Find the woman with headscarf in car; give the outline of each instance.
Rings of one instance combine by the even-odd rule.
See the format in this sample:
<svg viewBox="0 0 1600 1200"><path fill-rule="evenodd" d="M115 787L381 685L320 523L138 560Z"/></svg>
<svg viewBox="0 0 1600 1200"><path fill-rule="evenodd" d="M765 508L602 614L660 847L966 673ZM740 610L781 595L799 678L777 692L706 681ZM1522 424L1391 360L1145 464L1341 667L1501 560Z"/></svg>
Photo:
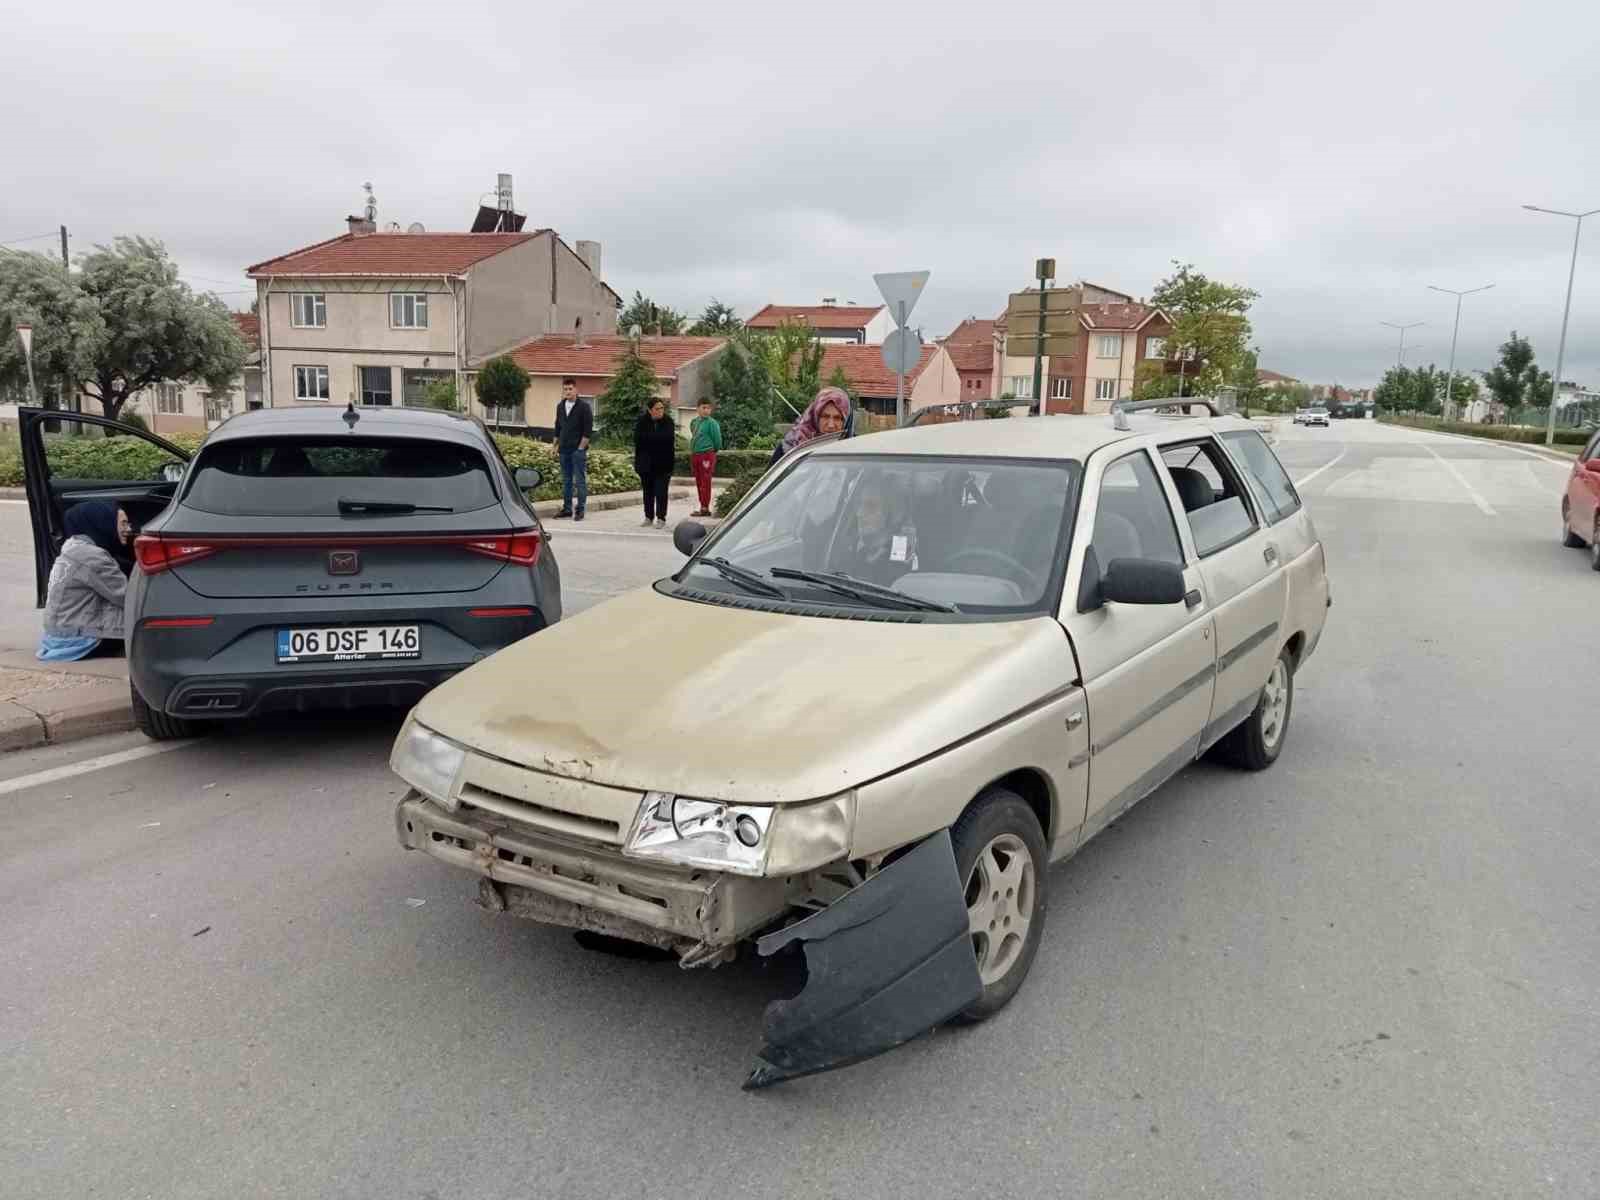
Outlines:
<svg viewBox="0 0 1600 1200"><path fill-rule="evenodd" d="M848 425L851 411L851 401L848 392L834 386L828 386L820 389L802 415L789 430L773 453L769 465L776 463L791 451L819 437L843 432Z"/></svg>
<svg viewBox="0 0 1600 1200"><path fill-rule="evenodd" d="M861 580L887 587L916 567L916 530L901 518L890 492L889 482L880 470L865 470L850 503L852 513L840 535L832 569Z"/></svg>
<svg viewBox="0 0 1600 1200"><path fill-rule="evenodd" d="M124 635L124 605L127 581L115 558L119 543L119 509L107 500L81 502L67 511L63 524L67 536L50 574L44 618L44 630L36 657L43 661L74 661L98 653L121 653Z"/></svg>

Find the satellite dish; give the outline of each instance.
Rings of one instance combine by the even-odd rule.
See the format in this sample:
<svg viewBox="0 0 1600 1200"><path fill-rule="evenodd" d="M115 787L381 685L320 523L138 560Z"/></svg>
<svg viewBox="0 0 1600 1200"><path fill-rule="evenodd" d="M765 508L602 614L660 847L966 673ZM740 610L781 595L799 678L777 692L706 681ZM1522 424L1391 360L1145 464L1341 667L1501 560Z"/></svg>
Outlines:
<svg viewBox="0 0 1600 1200"><path fill-rule="evenodd" d="M406 232L410 234L420 234L426 232L424 225L420 222L414 222L407 228Z"/></svg>

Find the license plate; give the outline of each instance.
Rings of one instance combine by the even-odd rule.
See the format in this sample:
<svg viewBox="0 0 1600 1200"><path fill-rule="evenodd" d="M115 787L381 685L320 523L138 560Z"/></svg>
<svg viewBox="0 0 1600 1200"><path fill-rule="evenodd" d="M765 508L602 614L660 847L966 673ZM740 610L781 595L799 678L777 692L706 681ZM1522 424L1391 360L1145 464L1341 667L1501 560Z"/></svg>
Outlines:
<svg viewBox="0 0 1600 1200"><path fill-rule="evenodd" d="M386 626L282 629L277 632L277 663L332 662L414 658L420 656L420 632L416 625L390 625Z"/></svg>

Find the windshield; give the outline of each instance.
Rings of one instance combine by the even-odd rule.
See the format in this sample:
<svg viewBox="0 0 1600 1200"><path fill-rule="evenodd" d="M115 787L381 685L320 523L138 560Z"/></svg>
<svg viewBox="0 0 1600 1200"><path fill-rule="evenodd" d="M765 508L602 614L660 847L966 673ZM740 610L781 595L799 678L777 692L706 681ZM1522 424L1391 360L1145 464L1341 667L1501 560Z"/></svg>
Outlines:
<svg viewBox="0 0 1600 1200"><path fill-rule="evenodd" d="M941 610L972 614L1037 612L1047 607L1056 587L1080 468L1077 462L877 455L849 456L828 454L804 457L713 539L685 571L697 588L749 595L757 586L749 576L788 599L863 607Z"/></svg>
<svg viewBox="0 0 1600 1200"><path fill-rule="evenodd" d="M406 439L281 437L226 441L202 450L192 470L192 480L182 504L207 513L242 516L345 516L357 520L419 512L461 512L485 508L497 502L485 457L473 448L447 442Z"/></svg>

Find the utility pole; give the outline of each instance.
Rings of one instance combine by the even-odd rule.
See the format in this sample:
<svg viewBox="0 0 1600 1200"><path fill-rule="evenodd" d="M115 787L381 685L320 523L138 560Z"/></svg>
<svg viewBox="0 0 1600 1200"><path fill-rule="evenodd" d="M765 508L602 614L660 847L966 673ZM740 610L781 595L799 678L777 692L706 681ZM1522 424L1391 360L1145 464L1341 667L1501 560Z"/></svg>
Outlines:
<svg viewBox="0 0 1600 1200"><path fill-rule="evenodd" d="M1042 258L1036 261L1036 276L1039 286L1039 306L1033 376L1032 401L1039 406L1038 412L1045 413L1042 385L1042 361L1046 328L1047 281L1053 281L1055 274L1055 259Z"/></svg>
<svg viewBox="0 0 1600 1200"><path fill-rule="evenodd" d="M1400 324L1384 321L1379 324L1399 331L1399 345L1396 365L1398 369L1403 367L1403 359L1405 335L1408 329L1424 326L1426 322L1419 322Z"/></svg>
<svg viewBox="0 0 1600 1200"><path fill-rule="evenodd" d="M1461 291L1428 285L1430 289L1457 296L1457 303L1445 393L1441 405L1441 416L1445 410L1445 406L1453 402L1453 366L1456 349L1462 298L1466 295L1491 289L1496 285L1491 283L1477 288Z"/></svg>
<svg viewBox="0 0 1600 1200"><path fill-rule="evenodd" d="M1564 352L1582 221L1587 216L1600 213L1600 209L1579 213L1573 213L1547 209L1531 205L1524 205L1524 209L1554 215L1566 216L1575 220L1574 241L1563 315L1556 370L1552 383L1552 390L1547 417L1546 446L1553 445L1555 424L1556 404L1560 392L1561 376L1564 366Z"/></svg>
<svg viewBox="0 0 1600 1200"><path fill-rule="evenodd" d="M61 257L64 270L70 270L69 256L68 251L68 233L67 228L64 224L60 226L60 235Z"/></svg>

